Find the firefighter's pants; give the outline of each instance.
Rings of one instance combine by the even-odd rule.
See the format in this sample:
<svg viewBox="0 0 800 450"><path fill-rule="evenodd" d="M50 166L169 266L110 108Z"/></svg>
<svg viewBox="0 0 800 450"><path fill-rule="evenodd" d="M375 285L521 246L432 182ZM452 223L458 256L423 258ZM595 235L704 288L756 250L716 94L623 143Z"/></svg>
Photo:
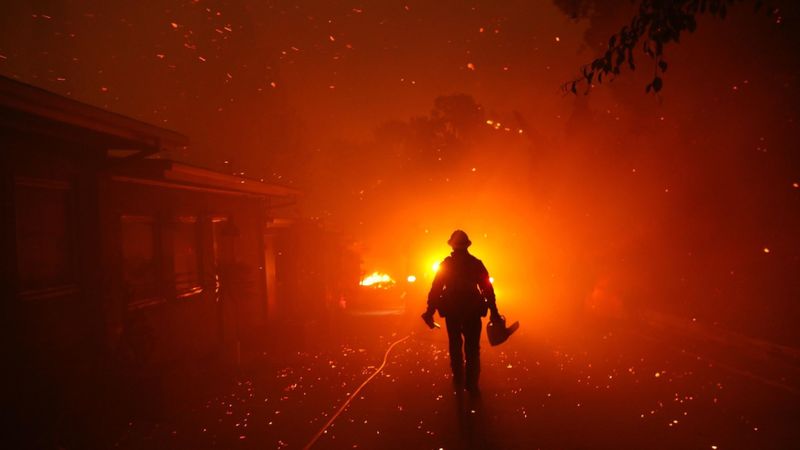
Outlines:
<svg viewBox="0 0 800 450"><path fill-rule="evenodd" d="M478 314L464 317L448 315L445 319L449 342L449 352L453 378L456 383L466 382L466 388L476 388L478 384L480 365L479 344L482 326L481 318Z"/></svg>

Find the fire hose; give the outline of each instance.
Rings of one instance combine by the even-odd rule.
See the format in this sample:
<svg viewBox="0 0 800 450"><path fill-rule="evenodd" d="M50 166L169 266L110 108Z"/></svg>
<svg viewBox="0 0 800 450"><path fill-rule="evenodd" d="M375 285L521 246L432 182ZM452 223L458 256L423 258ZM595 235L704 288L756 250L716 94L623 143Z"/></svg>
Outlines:
<svg viewBox="0 0 800 450"><path fill-rule="evenodd" d="M389 355L394 347L410 338L412 335L407 335L391 344L386 351L381 365L352 392L345 401L324 425L302 449L306 450L310 449L327 430L344 410L347 408L352 401L367 384L379 373L384 369L387 364Z"/></svg>

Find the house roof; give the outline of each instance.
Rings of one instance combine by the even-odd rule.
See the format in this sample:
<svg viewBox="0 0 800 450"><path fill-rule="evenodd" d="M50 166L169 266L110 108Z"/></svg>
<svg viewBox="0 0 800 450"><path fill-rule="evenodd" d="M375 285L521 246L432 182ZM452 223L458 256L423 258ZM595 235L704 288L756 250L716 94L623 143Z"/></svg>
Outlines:
<svg viewBox="0 0 800 450"><path fill-rule="evenodd" d="M137 156L144 156L166 149L185 147L189 141L184 135L100 108L65 97L0 75L0 116L4 125L26 131L75 137L82 140L86 139L108 149L138 149Z"/></svg>
<svg viewBox="0 0 800 450"><path fill-rule="evenodd" d="M132 161L114 168L114 175L118 177L126 177L130 180L157 180L161 182L181 185L203 189L212 189L224 191L275 197L294 198L300 195L301 191L285 186L267 183L254 179L237 176L199 167L164 159L144 159L137 161Z"/></svg>

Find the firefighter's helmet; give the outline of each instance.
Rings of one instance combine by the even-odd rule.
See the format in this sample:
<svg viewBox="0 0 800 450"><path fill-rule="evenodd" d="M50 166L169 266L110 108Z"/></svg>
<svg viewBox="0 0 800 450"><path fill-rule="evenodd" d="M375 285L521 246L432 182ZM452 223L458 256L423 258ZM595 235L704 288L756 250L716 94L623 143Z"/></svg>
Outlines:
<svg viewBox="0 0 800 450"><path fill-rule="evenodd" d="M469 247L472 243L469 239L467 234L463 230L457 229L451 235L447 243L454 249L465 249Z"/></svg>

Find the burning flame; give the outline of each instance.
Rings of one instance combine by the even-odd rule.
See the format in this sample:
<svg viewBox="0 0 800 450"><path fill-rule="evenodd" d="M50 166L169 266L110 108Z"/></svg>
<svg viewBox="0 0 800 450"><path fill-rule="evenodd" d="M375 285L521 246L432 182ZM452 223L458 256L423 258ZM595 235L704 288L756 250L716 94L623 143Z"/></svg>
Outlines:
<svg viewBox="0 0 800 450"><path fill-rule="evenodd" d="M377 284L390 283L394 283L394 280L387 274L377 272L373 272L373 273L367 276L358 283L362 286L371 286Z"/></svg>

